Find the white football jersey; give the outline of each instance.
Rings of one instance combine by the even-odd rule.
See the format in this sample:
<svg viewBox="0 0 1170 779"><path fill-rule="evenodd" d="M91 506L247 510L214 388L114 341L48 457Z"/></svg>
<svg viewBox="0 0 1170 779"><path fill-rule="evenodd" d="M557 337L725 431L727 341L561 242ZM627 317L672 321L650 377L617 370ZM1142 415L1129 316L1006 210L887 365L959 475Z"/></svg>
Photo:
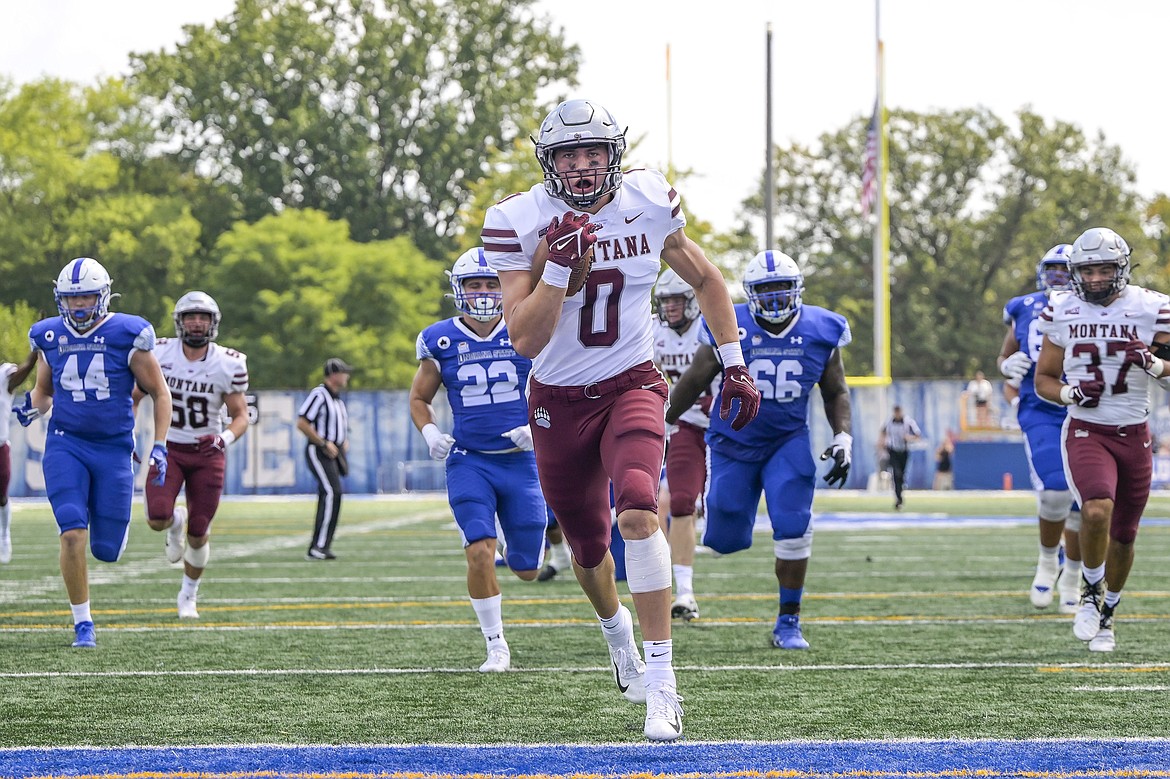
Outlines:
<svg viewBox="0 0 1170 779"><path fill-rule="evenodd" d="M13 416L10 410L13 405L14 396L9 391L8 386L11 376L18 369L15 363L0 363L0 411L4 411L0 416L0 446L9 442L11 420Z"/></svg>
<svg viewBox="0 0 1170 779"><path fill-rule="evenodd" d="M579 386L606 379L652 359L654 337L650 298L661 267L661 251L667 236L686 225L678 195L659 171L633 170L626 173L614 199L589 220L599 226L592 268L584 288L566 301L550 342L533 361L533 376L542 383L557 386ZM542 182L526 192L510 196L488 210L482 235L487 263L499 272L531 270L534 253L552 219L575 209L549 195Z"/></svg>
<svg viewBox="0 0 1170 779"><path fill-rule="evenodd" d="M681 334L655 317L656 326L655 330L654 361L673 385L692 363L694 355L701 342L699 336L702 331L701 318L696 317ZM714 395L718 392L720 384L720 376L716 375L708 389L699 398L692 407L683 412L679 419L695 426L706 429L709 425L709 412Z"/></svg>
<svg viewBox="0 0 1170 779"><path fill-rule="evenodd" d="M196 361L188 360L184 354L180 338L163 338L158 340L155 353L171 393L173 412L171 428L167 438L168 442L194 444L200 436L220 433L223 429L222 411L225 396L248 390L247 355L212 342L203 358Z"/></svg>
<svg viewBox="0 0 1170 779"><path fill-rule="evenodd" d="M1156 333L1170 333L1170 296L1137 286L1127 285L1115 301L1106 306L1086 302L1071 292L1054 292L1039 319L1040 332L1054 344L1064 349L1064 373L1069 384L1093 380L1104 381L1105 389L1098 407L1069 406L1068 412L1071 417L1089 422L1110 425L1128 425L1141 423L1149 417L1151 379L1141 368L1124 363L1123 345L1134 338L1150 345Z"/></svg>

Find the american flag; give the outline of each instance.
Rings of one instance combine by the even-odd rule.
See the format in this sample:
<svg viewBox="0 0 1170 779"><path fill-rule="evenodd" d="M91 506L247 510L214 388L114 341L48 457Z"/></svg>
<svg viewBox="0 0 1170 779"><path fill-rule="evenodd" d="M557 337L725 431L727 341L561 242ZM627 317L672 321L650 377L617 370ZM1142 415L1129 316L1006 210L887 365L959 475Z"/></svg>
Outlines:
<svg viewBox="0 0 1170 779"><path fill-rule="evenodd" d="M874 110L867 128L862 175L861 206L863 217L868 218L876 195L879 159L879 140L878 136L879 106L875 100Z"/></svg>

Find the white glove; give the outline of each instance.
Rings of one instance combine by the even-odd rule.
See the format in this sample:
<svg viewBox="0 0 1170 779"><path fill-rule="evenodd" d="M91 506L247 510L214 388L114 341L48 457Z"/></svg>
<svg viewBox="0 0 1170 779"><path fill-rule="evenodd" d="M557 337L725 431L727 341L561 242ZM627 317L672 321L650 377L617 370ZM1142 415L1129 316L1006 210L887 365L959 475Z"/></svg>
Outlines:
<svg viewBox="0 0 1170 779"><path fill-rule="evenodd" d="M501 437L509 438L518 448L524 451L532 451L534 448L530 425L523 425L512 429L502 434Z"/></svg>
<svg viewBox="0 0 1170 779"><path fill-rule="evenodd" d="M1027 354L1021 351L1018 351L1003 359L1000 365L1000 371L1007 379L1019 381L1023 379L1031 368L1034 363Z"/></svg>
<svg viewBox="0 0 1170 779"><path fill-rule="evenodd" d="M422 428L421 432L428 446L431 458L437 461L442 461L446 459L456 440L450 435L441 432L435 424L431 423L426 425Z"/></svg>

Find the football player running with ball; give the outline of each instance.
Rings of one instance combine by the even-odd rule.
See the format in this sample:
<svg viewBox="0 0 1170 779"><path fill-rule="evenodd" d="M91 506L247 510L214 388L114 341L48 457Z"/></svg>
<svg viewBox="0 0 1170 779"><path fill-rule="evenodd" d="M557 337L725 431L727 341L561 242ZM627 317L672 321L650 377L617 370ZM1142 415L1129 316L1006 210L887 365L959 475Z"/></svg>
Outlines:
<svg viewBox="0 0 1170 779"><path fill-rule="evenodd" d="M146 482L147 521L154 531L165 531L164 552L169 563L183 562L184 574L176 603L180 619L198 619L197 593L210 557L210 529L224 489L227 449L247 431L248 415L245 393L250 383L245 354L215 343L222 315L214 298L201 291L190 291L178 299L172 312L176 337L160 339L156 353L172 396L174 412L168 436L168 468L161 486ZM226 429L222 425L221 412L225 407L230 421ZM184 492L186 506L175 506L180 489ZM137 388L134 393L136 403L143 395Z"/></svg>
<svg viewBox="0 0 1170 779"><path fill-rule="evenodd" d="M511 653L504 635L501 592L494 564L499 541L506 540L505 561L520 580L534 581L539 573L547 519L545 503L539 485L524 392L531 366L530 360L517 354L511 345L508 329L502 318L503 304L497 272L486 263L484 250L476 246L459 257L449 273L454 302L461 315L430 325L419 334L415 347L419 365L410 390L411 419L425 439L432 459L445 462L449 504L459 529L467 564L467 589L486 647L486 658L480 672L502 672L510 669ZM454 421L452 434L440 431L432 403L440 387L444 385ZM497 517L506 539L497 539Z"/></svg>
<svg viewBox="0 0 1170 779"><path fill-rule="evenodd" d="M682 733L682 712L672 660L670 546L657 521L657 494L665 444L666 380L652 363L653 337L650 298L663 261L693 288L726 365L721 414L742 429L758 411L759 394L743 362L733 308L721 274L687 235L679 196L659 171L621 171L626 132L603 106L582 99L562 102L545 119L534 142L545 180L528 191L508 197L488 210L482 235L488 263L498 271L503 288L505 317L515 350L533 359L528 412L543 492L572 550L574 572L596 613L609 648L618 688L628 700L647 703L644 733L651 741L675 741ZM627 580L642 632L645 664L635 641L631 615L619 599L609 547L611 523L609 489L612 480L619 531L625 542Z"/></svg>
<svg viewBox="0 0 1170 779"><path fill-rule="evenodd" d="M829 485L845 486L852 461L851 404L840 349L852 341L846 318L824 308L802 304L803 275L794 259L779 251L771 250L758 253L745 269L743 284L749 302L735 306L743 352L764 394L758 420L742 431L713 415L707 437L709 452L709 483L706 499L707 522L702 543L717 552L727 554L749 548L762 493L773 529L775 573L779 586L779 611L771 639L774 648L789 650L808 649L799 620L804 585L812 546L812 508L816 476L808 424L808 403L813 385L818 385L826 416L835 437L819 459L832 461L824 479ZM704 328L694 359L673 390L667 415L668 424L681 416L722 369L709 329Z"/></svg>
<svg viewBox="0 0 1170 779"><path fill-rule="evenodd" d="M1113 651L1116 644L1114 615L1134 560L1134 546L1139 523L1149 497L1152 473L1152 439L1148 428L1150 379L1170 389L1170 296L1130 284L1130 246L1109 228L1090 228L1075 241L1069 254L1072 291L1054 294L1040 318L1043 341L1036 367L1036 392L1044 399L1069 407L1063 430L1063 458L1073 496L1082 508L1080 542L1083 559L1080 603L1074 617L1073 634L1095 652Z"/></svg>

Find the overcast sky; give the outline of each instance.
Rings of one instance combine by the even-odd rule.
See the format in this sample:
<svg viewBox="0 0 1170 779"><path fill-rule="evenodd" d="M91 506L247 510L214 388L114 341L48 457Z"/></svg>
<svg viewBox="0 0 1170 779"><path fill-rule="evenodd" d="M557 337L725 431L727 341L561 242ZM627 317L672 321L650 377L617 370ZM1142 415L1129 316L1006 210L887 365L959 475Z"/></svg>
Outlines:
<svg viewBox="0 0 1170 779"><path fill-rule="evenodd" d="M582 48L581 85L574 95L602 102L642 143L626 163L693 170L696 175L678 186L693 212L723 229L732 226L740 202L750 195L764 173L766 24L773 24L773 135L776 143L809 142L871 111L875 93L875 5L873 0L731 0L591 0L585 3L539 0L536 6ZM886 101L889 108L921 111L987 106L1005 120L1022 107L1080 125L1089 135L1101 131L1135 165L1142 194L1170 193L1170 156L1167 139L1170 3L1142 0L990 0L961 3L933 0L883 0L881 26L886 52ZM49 74L85 83L126 72L129 52L174 47L184 23L208 23L232 10L235 0L38 0L0 0L0 72L21 82ZM665 53L671 45L671 77L668 90Z"/></svg>

